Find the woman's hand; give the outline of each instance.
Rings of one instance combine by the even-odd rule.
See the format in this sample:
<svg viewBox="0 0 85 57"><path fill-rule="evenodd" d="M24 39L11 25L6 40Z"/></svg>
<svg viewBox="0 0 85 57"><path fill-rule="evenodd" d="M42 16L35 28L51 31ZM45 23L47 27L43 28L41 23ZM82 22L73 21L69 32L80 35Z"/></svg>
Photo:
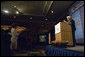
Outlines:
<svg viewBox="0 0 85 57"><path fill-rule="evenodd" d="M68 22L64 20L63 21L68 24Z"/></svg>
<svg viewBox="0 0 85 57"><path fill-rule="evenodd" d="M63 22L66 22L64 19Z"/></svg>

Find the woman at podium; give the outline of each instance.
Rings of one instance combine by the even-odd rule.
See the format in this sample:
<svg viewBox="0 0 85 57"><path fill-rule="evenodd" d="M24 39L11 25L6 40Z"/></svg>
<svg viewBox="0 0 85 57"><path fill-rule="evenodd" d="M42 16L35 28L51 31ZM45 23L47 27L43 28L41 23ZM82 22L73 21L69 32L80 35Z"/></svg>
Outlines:
<svg viewBox="0 0 85 57"><path fill-rule="evenodd" d="M75 38L75 32L76 28L75 25L75 21L71 19L71 16L67 16L66 19L67 17L67 21L64 20L64 22L69 23L67 24L71 25L72 29L72 33L73 39L73 45L74 47L76 43Z"/></svg>

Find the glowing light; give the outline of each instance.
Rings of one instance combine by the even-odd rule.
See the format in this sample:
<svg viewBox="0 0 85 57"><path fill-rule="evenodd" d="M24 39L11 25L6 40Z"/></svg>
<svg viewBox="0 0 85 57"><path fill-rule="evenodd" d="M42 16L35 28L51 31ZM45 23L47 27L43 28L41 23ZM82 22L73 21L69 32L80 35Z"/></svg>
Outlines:
<svg viewBox="0 0 85 57"><path fill-rule="evenodd" d="M53 13L53 11L50 12Z"/></svg>
<svg viewBox="0 0 85 57"><path fill-rule="evenodd" d="M16 32L21 32L25 30L26 29L28 28L25 27L17 26L16 30L18 31ZM10 30L8 29L13 26L8 25L1 25L1 29L4 30Z"/></svg>
<svg viewBox="0 0 85 57"><path fill-rule="evenodd" d="M16 14L19 14L18 10L17 12L16 10Z"/></svg>
<svg viewBox="0 0 85 57"><path fill-rule="evenodd" d="M14 7L16 7L15 5Z"/></svg>
<svg viewBox="0 0 85 57"><path fill-rule="evenodd" d="M4 10L5 13L9 13L9 11L8 10Z"/></svg>

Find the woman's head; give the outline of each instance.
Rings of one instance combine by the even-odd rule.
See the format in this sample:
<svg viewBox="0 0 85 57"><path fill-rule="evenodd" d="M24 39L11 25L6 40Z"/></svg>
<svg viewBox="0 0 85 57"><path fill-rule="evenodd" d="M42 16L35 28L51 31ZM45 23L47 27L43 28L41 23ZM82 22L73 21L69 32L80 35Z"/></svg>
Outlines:
<svg viewBox="0 0 85 57"><path fill-rule="evenodd" d="M66 17L69 22L71 20L71 16L68 16Z"/></svg>

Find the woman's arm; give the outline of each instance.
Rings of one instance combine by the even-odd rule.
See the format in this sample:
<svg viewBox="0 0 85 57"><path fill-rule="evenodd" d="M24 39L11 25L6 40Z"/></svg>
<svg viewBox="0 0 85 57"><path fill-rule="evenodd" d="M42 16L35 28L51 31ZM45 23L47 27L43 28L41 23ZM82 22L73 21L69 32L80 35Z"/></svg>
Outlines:
<svg viewBox="0 0 85 57"><path fill-rule="evenodd" d="M69 23L67 21L63 20L65 23Z"/></svg>

